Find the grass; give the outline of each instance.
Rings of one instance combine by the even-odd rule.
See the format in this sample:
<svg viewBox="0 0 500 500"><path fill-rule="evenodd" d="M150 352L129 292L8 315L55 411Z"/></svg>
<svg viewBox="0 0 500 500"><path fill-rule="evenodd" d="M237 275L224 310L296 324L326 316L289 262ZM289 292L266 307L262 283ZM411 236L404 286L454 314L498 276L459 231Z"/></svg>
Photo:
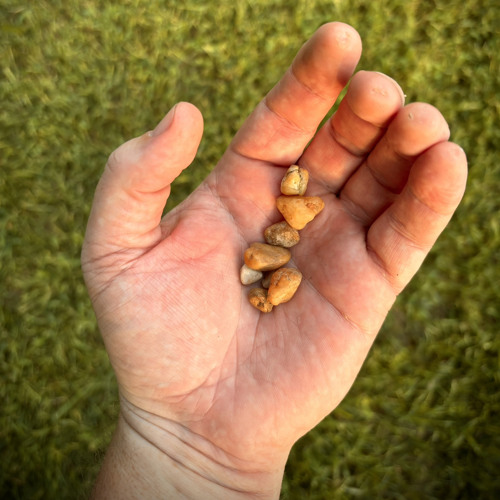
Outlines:
<svg viewBox="0 0 500 500"><path fill-rule="evenodd" d="M118 408L115 383L81 277L78 255L95 186L109 153L123 141L151 129L177 100L193 101L205 115L206 131L196 162L175 183L169 207L184 199L211 169L248 113L282 74L300 45L324 22L338 19L356 26L365 43L360 67L386 72L401 83L410 101L427 101L438 107L450 123L453 139L467 151L470 167L469 188L460 209L412 284L397 301L353 389L340 407L294 447L287 469L282 494L283 500L345 498L434 499L498 498L500 493L499 288L500 279L499 116L500 9L495 0L380 0L219 1L215 2L60 0L30 2L3 0L0 6L0 277L1 288L0 331L0 497L16 499L86 498L112 432Z"/></svg>

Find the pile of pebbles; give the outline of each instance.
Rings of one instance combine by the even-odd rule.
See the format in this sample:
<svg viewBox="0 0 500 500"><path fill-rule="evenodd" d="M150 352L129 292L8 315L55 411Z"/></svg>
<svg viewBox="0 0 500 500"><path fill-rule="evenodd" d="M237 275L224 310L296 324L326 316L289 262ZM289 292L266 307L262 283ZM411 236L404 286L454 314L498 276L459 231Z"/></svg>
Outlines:
<svg viewBox="0 0 500 500"><path fill-rule="evenodd" d="M276 205L285 220L272 225L265 229L264 234L265 243L256 242L251 244L244 254L244 263L240 271L240 280L243 285L251 285L261 280L261 287L253 287L248 294L249 301L253 306L265 313L271 312L274 306L287 302L293 297L302 280L302 274L297 268L284 267L291 258L290 248L298 244L300 240L299 231L315 218L324 208L324 201L319 196L305 196L309 178L308 170L292 164L287 171L281 182L281 191L282 195L277 198Z"/></svg>

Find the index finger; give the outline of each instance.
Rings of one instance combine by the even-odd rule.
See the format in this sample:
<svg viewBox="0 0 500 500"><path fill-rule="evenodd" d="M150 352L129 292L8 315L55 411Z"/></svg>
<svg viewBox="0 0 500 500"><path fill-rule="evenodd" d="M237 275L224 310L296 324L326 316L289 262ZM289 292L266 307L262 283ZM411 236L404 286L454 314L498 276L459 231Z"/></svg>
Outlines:
<svg viewBox="0 0 500 500"><path fill-rule="evenodd" d="M331 108L342 90L352 75L361 55L361 38L355 29L343 23L334 22L323 25L299 51L292 64L279 82L259 104L240 129L230 146L232 151L245 157L281 165L288 165L296 161L316 131L321 121Z"/></svg>

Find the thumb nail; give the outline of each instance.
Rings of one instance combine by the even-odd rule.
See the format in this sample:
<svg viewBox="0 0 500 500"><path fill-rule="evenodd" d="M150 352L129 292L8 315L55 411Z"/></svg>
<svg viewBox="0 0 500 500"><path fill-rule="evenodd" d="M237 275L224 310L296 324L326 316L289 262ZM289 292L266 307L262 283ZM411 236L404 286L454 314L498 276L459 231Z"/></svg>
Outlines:
<svg viewBox="0 0 500 500"><path fill-rule="evenodd" d="M160 135L168 129L172 123L174 119L177 105L174 105L166 115L159 123L156 127L149 135L152 136L156 136Z"/></svg>

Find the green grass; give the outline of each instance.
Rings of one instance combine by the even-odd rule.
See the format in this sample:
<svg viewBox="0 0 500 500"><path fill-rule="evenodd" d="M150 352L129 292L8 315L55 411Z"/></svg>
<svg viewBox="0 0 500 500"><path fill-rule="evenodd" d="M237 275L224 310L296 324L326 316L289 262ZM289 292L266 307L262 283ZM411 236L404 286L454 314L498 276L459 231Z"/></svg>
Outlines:
<svg viewBox="0 0 500 500"><path fill-rule="evenodd" d="M360 67L386 72L401 83L410 101L428 101L439 108L451 125L452 138L463 146L469 156L470 178L464 202L415 280L396 303L351 393L337 410L297 444L289 460L282 495L285 500L342 498L433 499L497 498L500 494L500 334L500 207L499 38L500 14L497 0L384 0L230 1L86 0L58 0L30 2L3 0L0 5L0 171L0 497L16 499L70 499L86 497L114 427L118 407L115 382L99 335L79 269L79 254L94 189L108 154L125 140L152 128L177 100L193 101L205 115L206 131L196 162L176 181L169 208L183 199L209 172L248 113L285 70L299 46L325 21L340 20L356 26L365 43Z"/></svg>

